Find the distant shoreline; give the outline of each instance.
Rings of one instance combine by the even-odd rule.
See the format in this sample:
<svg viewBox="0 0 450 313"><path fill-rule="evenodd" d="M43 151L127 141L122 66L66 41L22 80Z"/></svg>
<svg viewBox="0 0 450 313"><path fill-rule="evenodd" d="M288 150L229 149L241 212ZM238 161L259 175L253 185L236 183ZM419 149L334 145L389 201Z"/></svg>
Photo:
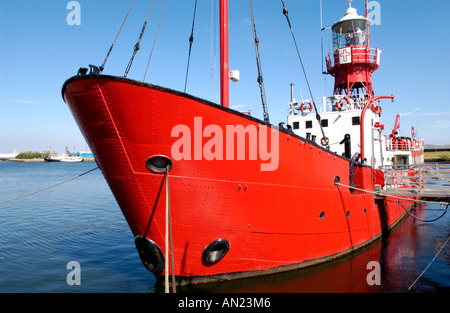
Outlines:
<svg viewBox="0 0 450 313"><path fill-rule="evenodd" d="M17 159L13 158L11 159L7 159L2 161L10 162L14 162L29 163L41 163L46 161L42 158L32 159ZM82 159L84 159L84 162L95 162L95 159L92 157L86 157ZM58 163L65 163L63 162L55 162Z"/></svg>
<svg viewBox="0 0 450 313"><path fill-rule="evenodd" d="M42 158L36 159L17 159L14 158L10 159L3 160L1 161L12 162L31 163L42 163L46 161ZM441 164L450 164L448 160L441 158L425 158L425 163L428 164L438 163ZM95 162L95 159L92 157L85 157L83 162ZM61 162L57 162L55 163L59 163Z"/></svg>
<svg viewBox="0 0 450 313"><path fill-rule="evenodd" d="M448 160L440 158L427 158L429 159L425 159L424 163L427 164L436 164L434 163L443 164L450 164L450 162Z"/></svg>

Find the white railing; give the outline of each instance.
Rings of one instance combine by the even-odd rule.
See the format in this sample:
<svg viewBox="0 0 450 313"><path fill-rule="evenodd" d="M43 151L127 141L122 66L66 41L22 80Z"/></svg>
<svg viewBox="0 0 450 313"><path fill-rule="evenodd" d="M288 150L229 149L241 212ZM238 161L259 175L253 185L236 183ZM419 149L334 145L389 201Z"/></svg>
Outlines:
<svg viewBox="0 0 450 313"><path fill-rule="evenodd" d="M352 102L352 105L350 105L344 100L344 96L338 96L334 95L336 96L331 96L316 98L315 103L319 114L323 113L327 113L335 111L338 111L336 104L339 103L348 110L361 109L365 106L365 99L361 98L351 98ZM293 106L292 102L289 111L289 115L308 114L315 114L314 110L310 111L308 110L301 112L300 110L302 103L297 101ZM310 99L303 101L304 107L309 109L309 103L311 103Z"/></svg>
<svg viewBox="0 0 450 313"><path fill-rule="evenodd" d="M346 48L351 48L351 63L364 63L379 64L379 50L376 48L370 48L366 46L350 46ZM328 70L336 66L340 65L340 54L342 50L336 50L332 58L328 58L327 65Z"/></svg>
<svg viewBox="0 0 450 313"><path fill-rule="evenodd" d="M436 188L436 186L446 187L448 189L450 185L450 167L444 165L442 166L429 166L424 164L420 164L410 168L402 168L386 167L382 169L384 173L386 188L389 189L403 188L411 190L420 191L427 188Z"/></svg>
<svg viewBox="0 0 450 313"><path fill-rule="evenodd" d="M388 138L386 141L386 150L389 151L415 151L422 150L424 146L424 141L420 139L421 140L403 139L396 139Z"/></svg>

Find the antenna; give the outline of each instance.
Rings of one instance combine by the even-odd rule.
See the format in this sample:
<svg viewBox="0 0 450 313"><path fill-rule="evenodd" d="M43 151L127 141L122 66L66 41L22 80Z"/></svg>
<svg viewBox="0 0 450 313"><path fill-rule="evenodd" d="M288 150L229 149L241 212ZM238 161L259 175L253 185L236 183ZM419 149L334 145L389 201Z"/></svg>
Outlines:
<svg viewBox="0 0 450 313"><path fill-rule="evenodd" d="M320 0L320 15L321 29L323 28L323 13L322 15L323 9L322 0Z"/></svg>
<svg viewBox="0 0 450 313"><path fill-rule="evenodd" d="M321 32L321 55L322 71L322 75L326 74L324 71L324 59L323 42L323 29L324 31L323 24L323 11L322 0L320 0L320 14Z"/></svg>

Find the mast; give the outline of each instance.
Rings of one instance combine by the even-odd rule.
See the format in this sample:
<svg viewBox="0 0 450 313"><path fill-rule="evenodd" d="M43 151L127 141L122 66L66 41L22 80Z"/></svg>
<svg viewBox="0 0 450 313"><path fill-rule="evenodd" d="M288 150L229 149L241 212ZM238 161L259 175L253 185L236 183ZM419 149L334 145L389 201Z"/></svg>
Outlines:
<svg viewBox="0 0 450 313"><path fill-rule="evenodd" d="M366 19L370 18L369 17L368 8L368 0L366 0L365 7L365 11L366 9L365 14Z"/></svg>
<svg viewBox="0 0 450 313"><path fill-rule="evenodd" d="M221 76L221 105L228 108L229 106L229 63L228 40L228 0L220 0L220 56L221 62L220 66Z"/></svg>

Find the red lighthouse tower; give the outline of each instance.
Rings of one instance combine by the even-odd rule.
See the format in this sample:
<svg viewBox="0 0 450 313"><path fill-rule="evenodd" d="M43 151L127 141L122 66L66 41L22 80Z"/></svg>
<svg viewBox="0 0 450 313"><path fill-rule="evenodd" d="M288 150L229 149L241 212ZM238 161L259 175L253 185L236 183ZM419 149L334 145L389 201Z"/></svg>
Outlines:
<svg viewBox="0 0 450 313"><path fill-rule="evenodd" d="M356 9L351 6L351 0L343 18L332 26L333 42L333 58L329 54L326 59L327 69L327 73L335 77L334 95L340 95L357 98L367 94L370 98L374 96L374 92L372 84L372 73L378 69L379 65L381 50L377 48L371 48L371 43L370 22L366 16L359 16Z"/></svg>

